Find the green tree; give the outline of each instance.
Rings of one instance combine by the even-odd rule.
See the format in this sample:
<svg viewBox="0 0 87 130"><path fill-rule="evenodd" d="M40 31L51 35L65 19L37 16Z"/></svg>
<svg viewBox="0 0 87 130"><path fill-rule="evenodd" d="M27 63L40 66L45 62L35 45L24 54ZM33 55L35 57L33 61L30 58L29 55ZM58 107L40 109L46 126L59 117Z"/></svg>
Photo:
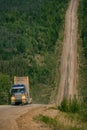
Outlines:
<svg viewBox="0 0 87 130"><path fill-rule="evenodd" d="M10 90L11 84L10 77L8 75L0 74L0 104L9 104Z"/></svg>

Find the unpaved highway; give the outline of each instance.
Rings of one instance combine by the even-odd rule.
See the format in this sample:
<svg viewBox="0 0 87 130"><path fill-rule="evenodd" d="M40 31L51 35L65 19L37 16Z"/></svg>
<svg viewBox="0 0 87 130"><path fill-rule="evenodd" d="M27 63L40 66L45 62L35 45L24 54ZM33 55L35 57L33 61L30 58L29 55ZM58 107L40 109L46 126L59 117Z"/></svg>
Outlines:
<svg viewBox="0 0 87 130"><path fill-rule="evenodd" d="M63 49L61 65L61 77L59 89L58 93L57 102L58 104L62 101L64 96L67 97L73 97L76 93L76 88L77 70L77 22L77 14L78 0L71 0L70 3L69 7L66 14L65 27L65 36L63 45ZM16 123L16 119L22 115L22 114L26 113L34 108L36 109L35 113L36 112L37 114L37 109L39 106L39 108L43 105L39 105L33 104L32 105L22 106L0 106L0 130L18 130L18 127ZM23 130L26 130L24 126ZM21 124L19 121L20 125L21 130ZM29 126L26 128L29 128L30 124ZM35 129L31 129L29 130L33 130ZM29 114L28 118L30 116ZM26 121L25 119L25 121L24 124ZM33 114L33 111L32 112ZM33 127L33 124L32 125Z"/></svg>
<svg viewBox="0 0 87 130"><path fill-rule="evenodd" d="M63 44L62 60L61 63L61 76L59 88L58 92L57 103L60 104L64 97L69 98L73 98L75 94L76 96L77 91L76 89L77 73L77 24L78 26L77 12L79 0L71 0L69 6L69 7L66 13L65 26L65 36Z"/></svg>
<svg viewBox="0 0 87 130"><path fill-rule="evenodd" d="M31 105L17 106L0 105L0 130L18 130L18 125L17 127L16 119L25 113L26 113L30 110L34 108L37 108L44 105L32 104Z"/></svg>

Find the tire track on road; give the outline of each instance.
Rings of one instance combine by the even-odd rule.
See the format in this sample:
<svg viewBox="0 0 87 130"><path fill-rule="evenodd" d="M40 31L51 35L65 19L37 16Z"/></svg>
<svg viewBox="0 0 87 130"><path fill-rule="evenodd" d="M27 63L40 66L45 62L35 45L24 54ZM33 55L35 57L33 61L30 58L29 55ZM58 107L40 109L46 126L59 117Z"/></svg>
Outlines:
<svg viewBox="0 0 87 130"><path fill-rule="evenodd" d="M70 98L72 99L76 93L76 87L77 71L77 22L78 24L77 19L77 14L78 4L78 0L71 0L69 6L69 7L66 13L65 28L65 36L63 44L62 60L61 63L61 76L59 88L58 93L57 100L57 104L60 104L64 97L69 99Z"/></svg>

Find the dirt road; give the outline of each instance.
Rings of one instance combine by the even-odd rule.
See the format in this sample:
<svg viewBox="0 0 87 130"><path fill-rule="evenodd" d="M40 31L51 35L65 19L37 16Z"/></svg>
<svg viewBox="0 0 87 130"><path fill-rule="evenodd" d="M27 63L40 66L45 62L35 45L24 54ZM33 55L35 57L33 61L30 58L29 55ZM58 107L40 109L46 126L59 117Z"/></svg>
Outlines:
<svg viewBox="0 0 87 130"><path fill-rule="evenodd" d="M0 106L0 130L18 130L18 127L16 121L17 118L25 113L26 113L32 109L35 108L36 109L41 106L44 106L42 105L32 104L32 105L18 106L7 106L9 105Z"/></svg>
<svg viewBox="0 0 87 130"><path fill-rule="evenodd" d="M73 97L76 93L76 89L77 71L77 22L77 14L78 0L71 0L69 7L66 14L65 27L65 36L63 44L63 49L61 65L61 79L58 93L57 102L59 105L63 98L64 97L69 97L73 98ZM22 126L23 128L23 130L27 130L30 127L28 119L29 120L30 118L30 122L32 122L32 114L30 113L33 113L33 115L38 112L36 111L43 105L37 105L31 104L33 105L21 106L0 106L0 130L17 130L19 129L17 123L18 122L20 129L22 130ZM31 117L29 118L27 118L28 126L27 126L25 127L26 118L23 122L23 118L21 116L21 122L18 120L16 121L17 118L20 119L19 116L20 116L28 112L30 112L29 113L28 117ZM32 128L34 128L36 130L36 124L32 124ZM40 109L41 114L42 113L42 109ZM36 109L32 111L33 108L35 108ZM43 111L45 111L45 108L43 108ZM32 129L30 128L30 130L34 130ZM43 130L42 127L41 130ZM51 111L51 113L50 116L52 113ZM27 127L27 129L25 128ZM37 129L38 130L38 126ZM44 130L46 130L45 128ZM23 123L23 126L22 125Z"/></svg>
<svg viewBox="0 0 87 130"><path fill-rule="evenodd" d="M76 93L76 88L77 72L77 26L78 24L77 15L78 1L80 0L71 0L69 6L69 7L66 13L65 26L65 36L63 44L62 60L61 63L61 78L58 92L57 103L60 104L64 97L71 98L72 98L76 95L77 91Z"/></svg>

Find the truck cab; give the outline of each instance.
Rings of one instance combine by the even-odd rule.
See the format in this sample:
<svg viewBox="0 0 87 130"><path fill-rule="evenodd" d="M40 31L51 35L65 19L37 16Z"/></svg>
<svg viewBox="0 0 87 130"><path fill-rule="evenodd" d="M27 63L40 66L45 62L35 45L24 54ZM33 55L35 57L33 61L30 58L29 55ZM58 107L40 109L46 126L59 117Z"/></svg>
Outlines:
<svg viewBox="0 0 87 130"><path fill-rule="evenodd" d="M32 102L32 99L30 98L30 94L29 94L29 85L26 84L26 83L28 80L25 80L26 79L26 77L15 77L15 80L16 80L16 84L13 85L13 86L11 87L10 93L11 93L11 103L13 105L22 103L21 104L27 104ZM24 82L25 84L21 84L21 82ZM24 78L25 82L23 81ZM17 84L17 83L19 83ZM27 86L26 85L27 85Z"/></svg>

